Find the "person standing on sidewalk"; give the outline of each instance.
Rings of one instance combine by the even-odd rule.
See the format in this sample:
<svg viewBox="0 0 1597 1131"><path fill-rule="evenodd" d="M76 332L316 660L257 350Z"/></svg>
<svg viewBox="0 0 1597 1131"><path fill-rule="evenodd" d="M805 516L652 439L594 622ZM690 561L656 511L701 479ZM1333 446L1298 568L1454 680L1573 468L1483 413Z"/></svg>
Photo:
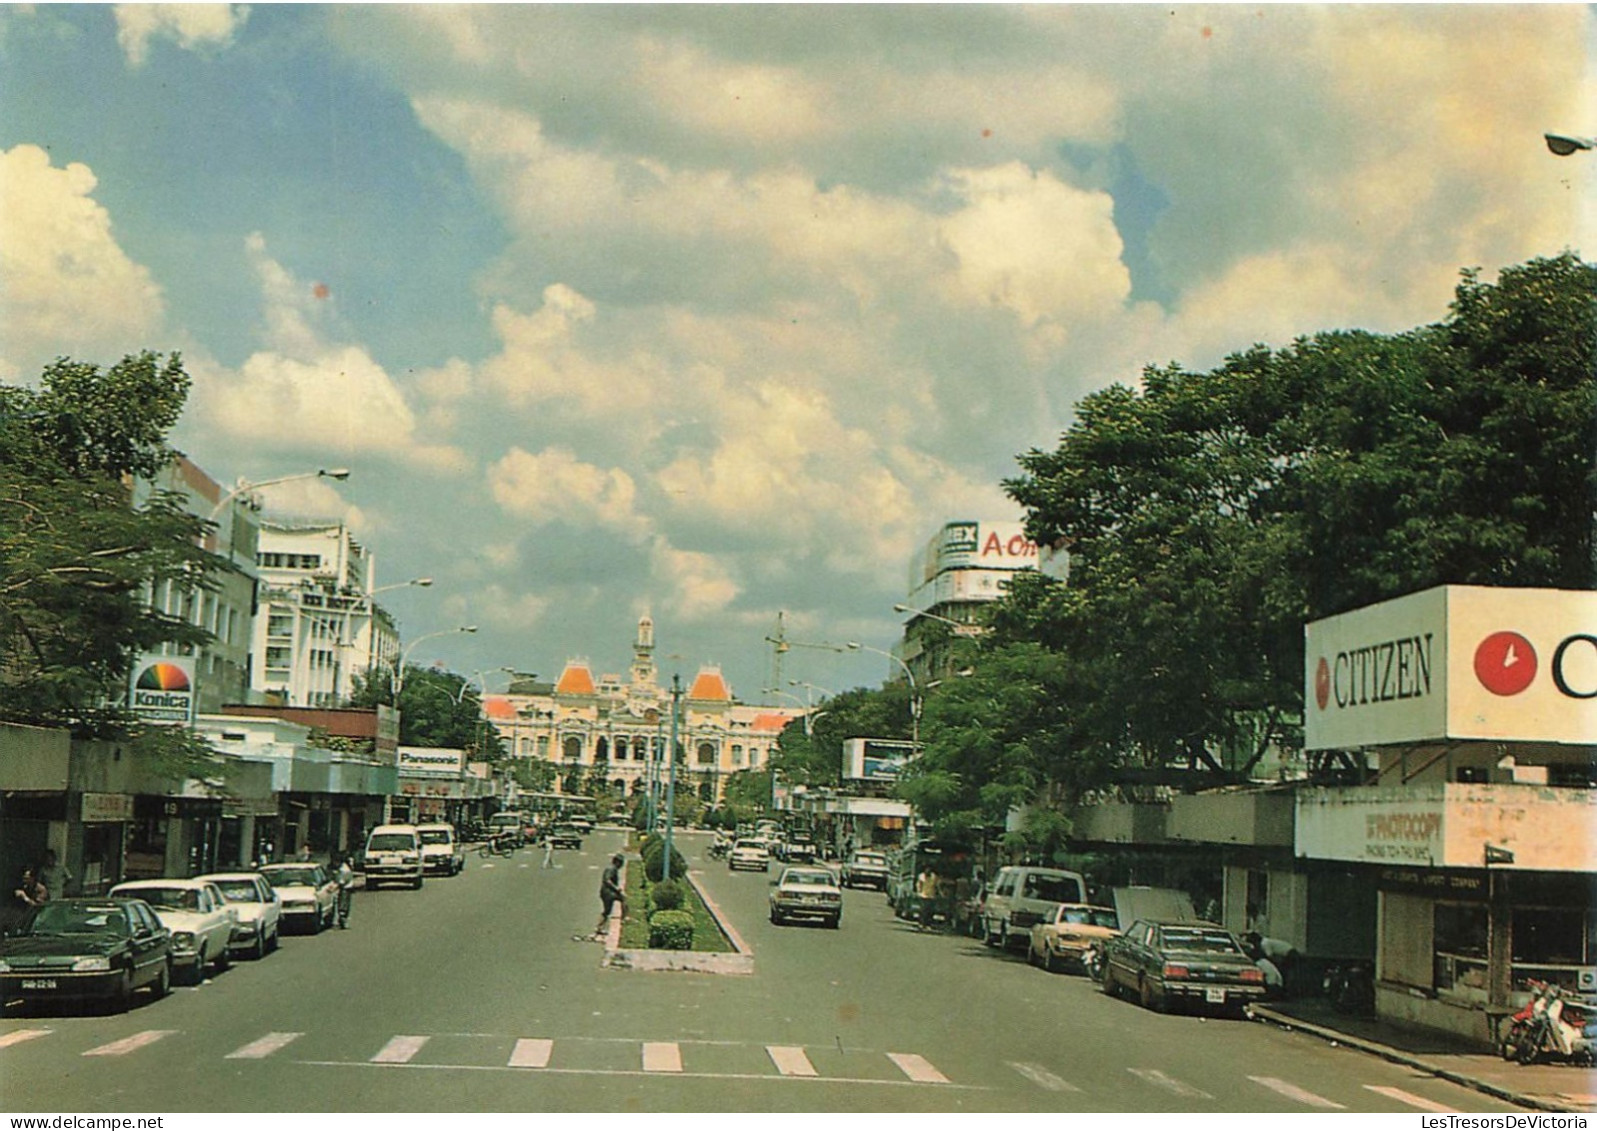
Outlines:
<svg viewBox="0 0 1597 1131"><path fill-rule="evenodd" d="M614 907L619 903L623 917L626 911L621 876L621 869L625 858L618 852L611 859L610 865L603 871L599 891L602 909L593 937L598 941L604 938Z"/></svg>

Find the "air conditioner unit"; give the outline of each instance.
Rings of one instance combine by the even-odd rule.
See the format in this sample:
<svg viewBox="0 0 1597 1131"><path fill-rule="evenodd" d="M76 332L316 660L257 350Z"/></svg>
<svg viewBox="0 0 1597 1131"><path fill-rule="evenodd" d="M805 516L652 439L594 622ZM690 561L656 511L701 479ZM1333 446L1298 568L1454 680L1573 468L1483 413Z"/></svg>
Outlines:
<svg viewBox="0 0 1597 1131"><path fill-rule="evenodd" d="M1597 967L1589 966L1577 968L1577 987L1580 992L1585 993L1597 992Z"/></svg>

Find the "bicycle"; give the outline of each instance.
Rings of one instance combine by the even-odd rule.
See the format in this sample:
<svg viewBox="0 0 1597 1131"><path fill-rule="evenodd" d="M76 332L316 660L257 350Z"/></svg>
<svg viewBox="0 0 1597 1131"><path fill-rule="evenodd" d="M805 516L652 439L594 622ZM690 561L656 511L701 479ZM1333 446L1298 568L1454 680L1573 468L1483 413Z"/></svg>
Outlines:
<svg viewBox="0 0 1597 1131"><path fill-rule="evenodd" d="M478 850L479 855L483 857L494 855L509 857L513 855L516 847L513 838L505 835L491 836L480 844Z"/></svg>

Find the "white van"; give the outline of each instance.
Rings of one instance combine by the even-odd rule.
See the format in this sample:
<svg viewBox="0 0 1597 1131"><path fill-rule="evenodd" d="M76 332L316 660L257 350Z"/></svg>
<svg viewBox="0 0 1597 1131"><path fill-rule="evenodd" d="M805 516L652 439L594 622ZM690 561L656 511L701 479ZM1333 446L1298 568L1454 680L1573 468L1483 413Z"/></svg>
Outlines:
<svg viewBox="0 0 1597 1131"><path fill-rule="evenodd" d="M366 890L374 890L383 883L406 883L413 889L420 889L424 879L422 844L419 831L415 825L380 825L372 829L366 844L363 861Z"/></svg>
<svg viewBox="0 0 1597 1131"><path fill-rule="evenodd" d="M417 825L422 845L423 870L425 874L456 875L464 868L465 858L455 837L453 826L445 823Z"/></svg>
<svg viewBox="0 0 1597 1131"><path fill-rule="evenodd" d="M1050 868L1026 866L1008 866L1000 869L989 885L981 909L981 930L984 941L990 946L1030 946L1030 928L1041 922L1054 906L1064 903L1085 903L1087 899L1086 881L1080 873Z"/></svg>

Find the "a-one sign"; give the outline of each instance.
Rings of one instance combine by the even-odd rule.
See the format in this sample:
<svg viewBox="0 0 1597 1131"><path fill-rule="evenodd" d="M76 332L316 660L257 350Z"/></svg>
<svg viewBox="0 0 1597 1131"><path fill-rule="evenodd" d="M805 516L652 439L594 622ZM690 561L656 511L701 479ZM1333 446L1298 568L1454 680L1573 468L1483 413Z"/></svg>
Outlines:
<svg viewBox="0 0 1597 1131"><path fill-rule="evenodd" d="M1597 592L1444 586L1311 623L1306 627L1305 746L1312 750L1465 739L1586 744L1597 740Z"/></svg>
<svg viewBox="0 0 1597 1131"><path fill-rule="evenodd" d="M864 738L855 738L844 741L844 762L845 776L851 779L892 782L897 780L903 767L914 756L914 745L908 741Z"/></svg>
<svg viewBox="0 0 1597 1131"><path fill-rule="evenodd" d="M1026 536L1023 524L1019 522L952 521L945 524L928 542L912 564L909 588L912 592L944 571L955 569L996 569L1013 570L1037 567L1039 547Z"/></svg>
<svg viewBox="0 0 1597 1131"><path fill-rule="evenodd" d="M193 657L169 656L146 653L133 666L129 690L129 706L133 714L147 721L164 723L193 724L195 710L195 662Z"/></svg>

